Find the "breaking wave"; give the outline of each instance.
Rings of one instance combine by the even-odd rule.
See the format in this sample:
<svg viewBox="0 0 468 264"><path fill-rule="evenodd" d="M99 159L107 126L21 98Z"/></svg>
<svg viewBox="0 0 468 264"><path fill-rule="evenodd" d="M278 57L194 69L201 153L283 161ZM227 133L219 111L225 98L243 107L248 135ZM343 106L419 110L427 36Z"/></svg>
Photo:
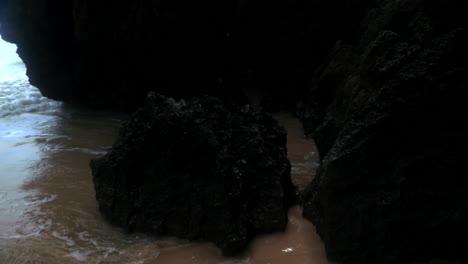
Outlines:
<svg viewBox="0 0 468 264"><path fill-rule="evenodd" d="M27 77L23 77L15 80L0 80L0 118L12 115L17 115L25 113L50 112L54 112L58 110L62 104L62 103L51 100L43 97L38 89L29 84Z"/></svg>

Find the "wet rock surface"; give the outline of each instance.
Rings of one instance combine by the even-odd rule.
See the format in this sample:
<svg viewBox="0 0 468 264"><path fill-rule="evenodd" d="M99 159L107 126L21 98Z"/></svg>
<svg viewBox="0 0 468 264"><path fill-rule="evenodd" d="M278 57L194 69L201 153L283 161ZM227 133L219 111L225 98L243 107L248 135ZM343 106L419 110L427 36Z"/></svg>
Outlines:
<svg viewBox="0 0 468 264"><path fill-rule="evenodd" d="M305 126L316 141L321 157L321 164L316 178L305 192L304 215L313 221L325 243L330 259L344 263L404 263L423 262L437 258L467 262L468 228L468 180L464 174L468 156L464 153L467 148L466 90L468 82L467 24L462 14L468 10L466 2L456 1L393 1L378 1L363 20L358 40L338 42L327 63L318 70L310 92L310 101L303 103L302 115Z"/></svg>
<svg viewBox="0 0 468 264"><path fill-rule="evenodd" d="M91 162L97 198L101 212L112 222L129 230L146 231L159 235L175 236L192 240L208 240L220 247L225 255L232 255L241 252L255 235L284 230L287 223L287 214L294 192L290 177L290 166L286 151L286 132L274 119L259 109L247 106L241 107L225 104L221 100L207 97L179 102L150 93L143 108L137 111L122 129L119 137L110 151L105 157Z"/></svg>

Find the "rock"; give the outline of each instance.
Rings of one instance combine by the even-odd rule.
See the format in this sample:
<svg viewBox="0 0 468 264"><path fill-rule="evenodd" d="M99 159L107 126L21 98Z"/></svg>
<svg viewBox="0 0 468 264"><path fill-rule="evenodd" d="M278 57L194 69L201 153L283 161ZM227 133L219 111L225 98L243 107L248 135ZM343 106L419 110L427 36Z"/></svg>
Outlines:
<svg viewBox="0 0 468 264"><path fill-rule="evenodd" d="M140 107L149 90L171 97L180 98L199 97L205 95L217 96L230 101L244 103L246 99L241 89L257 89L267 94L276 105L272 109L291 108L302 95L311 73L322 60L337 39L355 31L369 1L327 0L294 1L288 0L263 1L230 0L220 1L208 0L195 2L190 0L125 1L49 0L10 0L5 6L1 5L0 32L5 39L18 45L18 52L26 64L31 83L39 88L44 95L52 99L95 106L100 108L133 111Z"/></svg>
<svg viewBox="0 0 468 264"><path fill-rule="evenodd" d="M49 0L5 0L0 6L0 33L5 40L17 44L18 48L17 52L25 63L30 83L40 88L44 96L63 101L70 101L74 98L78 100L80 94L75 74L75 60L78 55L76 44L74 40L73 23L73 19L68 11L72 6L72 1Z"/></svg>
<svg viewBox="0 0 468 264"><path fill-rule="evenodd" d="M362 30L356 33L359 38L354 42L339 43L326 64L319 69L310 91L310 100L314 103L303 102L303 120L317 144L322 160L316 178L306 191L304 197L304 215L313 222L324 241L330 259L342 263L401 263L428 262L432 259L444 259L464 262L468 261L468 179L463 172L468 161L466 153L468 120L465 116L467 103L468 45L467 24L463 17L468 10L466 2L454 1L382 0L377 2L362 22Z"/></svg>
<svg viewBox="0 0 468 264"><path fill-rule="evenodd" d="M129 230L144 231L165 236L174 236L191 240L208 240L220 247L225 255L232 255L241 252L255 235L285 230L287 222L287 210L292 201L294 190L290 177L290 164L287 159L286 142L286 132L274 119L257 108L246 105L242 107L227 104L218 99L207 97L179 102L151 93L142 109L138 110L122 129L119 137L108 154L103 158L92 160L91 165L100 211L112 222Z"/></svg>

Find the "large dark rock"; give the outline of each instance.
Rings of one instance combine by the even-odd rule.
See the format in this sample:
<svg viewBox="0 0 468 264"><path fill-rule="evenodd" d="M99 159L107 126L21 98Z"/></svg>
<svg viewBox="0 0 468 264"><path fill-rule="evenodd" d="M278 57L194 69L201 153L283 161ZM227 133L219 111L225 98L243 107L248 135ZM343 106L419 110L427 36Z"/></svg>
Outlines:
<svg viewBox="0 0 468 264"><path fill-rule="evenodd" d="M302 104L304 125L316 141L322 159L317 177L305 192L304 215L313 221L325 243L330 259L345 263L408 263L428 261L434 258L468 261L468 179L465 172L468 159L466 153L468 120L466 116L467 109L468 39L465 15L468 11L467 1L405 0L376 0L377 6L369 11L361 26L357 41L338 43L328 62L318 71L312 87L309 100Z"/></svg>
<svg viewBox="0 0 468 264"><path fill-rule="evenodd" d="M148 231L160 235L175 236L192 240L208 240L219 246L226 255L236 254L243 250L255 235L283 230L287 222L287 210L292 201L294 190L290 177L290 167L286 151L286 132L273 118L260 110L247 105L243 107L232 106L214 98L205 98L176 102L158 95L150 94L145 105L123 127L119 137L110 152L104 157L91 162L97 198L100 209L109 220L130 230Z"/></svg>

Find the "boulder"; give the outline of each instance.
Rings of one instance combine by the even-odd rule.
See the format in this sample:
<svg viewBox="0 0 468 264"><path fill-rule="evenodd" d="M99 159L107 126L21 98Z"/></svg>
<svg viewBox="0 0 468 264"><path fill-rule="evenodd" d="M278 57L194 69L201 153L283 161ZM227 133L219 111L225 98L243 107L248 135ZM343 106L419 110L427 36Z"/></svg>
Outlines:
<svg viewBox="0 0 468 264"><path fill-rule="evenodd" d="M286 131L270 116L260 109L247 105L241 107L225 103L219 99L208 97L176 102L172 99L150 93L143 108L137 111L123 127L117 140L107 155L90 163L100 210L110 221L131 231L143 231L162 236L174 236L185 239L211 241L220 248L225 255L232 255L241 252L255 235L285 230L287 222L287 212L295 191L290 178L290 164L287 158L286 143Z"/></svg>

